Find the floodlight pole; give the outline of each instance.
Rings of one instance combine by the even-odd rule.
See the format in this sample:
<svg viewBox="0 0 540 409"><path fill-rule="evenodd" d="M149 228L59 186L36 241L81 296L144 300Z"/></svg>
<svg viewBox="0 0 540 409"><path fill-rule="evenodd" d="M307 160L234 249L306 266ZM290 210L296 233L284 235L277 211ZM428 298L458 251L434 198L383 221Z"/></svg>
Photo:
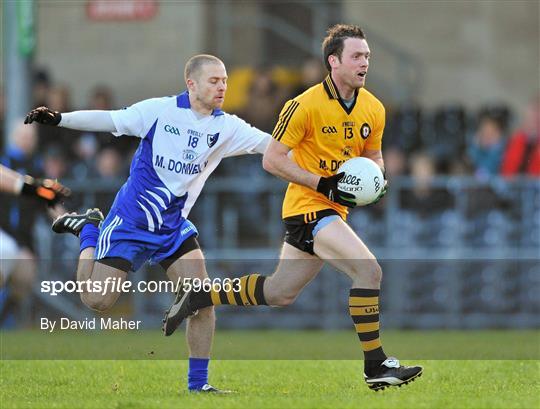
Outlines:
<svg viewBox="0 0 540 409"><path fill-rule="evenodd" d="M3 13L2 42L2 82L4 86L4 107L5 111L4 134L4 147L8 145L9 137L17 123L26 114L30 107L32 83L31 67L32 57L35 46L34 23L34 0L7 0L2 2Z"/></svg>

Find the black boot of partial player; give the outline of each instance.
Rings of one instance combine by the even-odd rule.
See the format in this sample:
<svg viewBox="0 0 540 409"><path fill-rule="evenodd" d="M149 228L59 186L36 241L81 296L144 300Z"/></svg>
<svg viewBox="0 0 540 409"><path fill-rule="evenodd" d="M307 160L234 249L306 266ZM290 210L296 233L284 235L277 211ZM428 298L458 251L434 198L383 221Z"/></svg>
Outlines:
<svg viewBox="0 0 540 409"><path fill-rule="evenodd" d="M409 367L400 365L399 360L389 357L377 368L370 375L364 374L365 381L370 389L377 391L392 386L401 386L410 382L422 375L423 368L419 366L415 366Z"/></svg>
<svg viewBox="0 0 540 409"><path fill-rule="evenodd" d="M74 214L76 213L69 214L67 213L57 218L52 225L52 230L57 233L70 233L78 236L85 224L89 223L94 224L97 228L104 219L102 212L97 208L92 209L88 209L85 214Z"/></svg>
<svg viewBox="0 0 540 409"><path fill-rule="evenodd" d="M186 291L180 286L177 291L173 305L167 310L162 321L163 323L162 329L165 336L170 336L179 327L183 320L196 313L196 311L193 311L190 305L190 297L191 291Z"/></svg>

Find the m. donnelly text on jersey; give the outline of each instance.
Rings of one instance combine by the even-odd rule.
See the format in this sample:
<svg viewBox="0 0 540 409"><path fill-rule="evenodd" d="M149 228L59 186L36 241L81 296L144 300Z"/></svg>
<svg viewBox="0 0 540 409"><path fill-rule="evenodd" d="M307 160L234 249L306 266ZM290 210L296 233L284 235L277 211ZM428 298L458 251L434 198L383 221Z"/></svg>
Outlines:
<svg viewBox="0 0 540 409"><path fill-rule="evenodd" d="M180 161L176 161L170 158L167 163L163 156L156 155L154 163L154 166L181 174L187 174L191 175L200 173L207 165L209 161L206 161L202 164L184 163Z"/></svg>

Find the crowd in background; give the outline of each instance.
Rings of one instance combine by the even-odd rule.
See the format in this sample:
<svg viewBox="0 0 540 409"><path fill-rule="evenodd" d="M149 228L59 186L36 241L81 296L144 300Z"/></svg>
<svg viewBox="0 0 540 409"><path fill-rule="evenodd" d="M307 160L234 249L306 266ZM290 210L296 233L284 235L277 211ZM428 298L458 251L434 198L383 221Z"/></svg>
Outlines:
<svg viewBox="0 0 540 409"><path fill-rule="evenodd" d="M472 112L459 105L448 105L435 109L413 105L396 107L386 103L387 117L384 139L384 156L388 178L407 175L426 181L436 175L472 175L483 181L498 175L509 177L516 175L540 177L539 98L532 99L523 113L514 113L505 105L487 105ZM80 132L58 127L23 125L22 121L7 139L7 146L2 146L1 163L23 173L62 180L83 181L92 179L109 180L125 180L129 174L130 162L139 142L137 138L125 137L115 138L110 133ZM314 84L322 80L325 74L319 60L307 60L297 71L296 81L291 84L277 81L274 67L261 67L252 70L251 83L247 89L243 106L235 108L235 113L254 126L271 133L281 108L286 100L299 94ZM97 85L90 91L86 106L72 106L69 87L54 81L51 74L43 69L35 71L32 107L43 105L60 112L68 112L78 109L91 109L108 110L121 108L122 101L116 101L112 91L107 85ZM26 246L31 246L31 226L33 222L34 206L19 199L2 197L3 207L9 211L1 211L0 224L3 229L16 235ZM259 158L247 156L224 161L215 173L221 176L235 176L248 173L253 177L271 177L262 169ZM437 202L449 203L446 197L425 201L420 194L419 199L405 200L404 206L414 206L415 201L423 201L425 206L437 208ZM106 212L112 203L113 194L97 195L95 205ZM76 211L83 204L74 197L69 206ZM5 102L0 98L0 120L3 124L3 109ZM228 95L238 91L230 87Z"/></svg>
<svg viewBox="0 0 540 409"><path fill-rule="evenodd" d="M397 176L412 176L415 181L414 188L400 199L402 209L412 209L428 216L452 207L454 199L446 189L431 189L431 180L438 175L470 175L483 182L498 176L509 177L521 175L540 178L540 138L539 131L540 113L539 98L534 97L523 113L512 112L506 105L488 105L472 111L455 104L434 109L430 107L386 105L387 118L383 147L387 175L390 181ZM128 176L131 159L139 143L138 138L124 137L117 138L108 133L74 131L59 127L23 125L22 119L11 135L0 135L1 163L22 173L73 182L104 181L123 182ZM271 133L284 102L322 80L325 74L319 61L309 59L298 71L297 82L285 84L275 79L275 68L265 67L253 69L243 105L231 111L258 128ZM45 217L45 210L30 199L0 194L3 209L0 213L0 228L16 239L21 249L22 270L30 273L21 286L23 294L28 292L35 275L34 259L36 254L35 221L41 215ZM122 101L116 101L111 88L105 85L96 85L90 92L86 106L72 106L69 88L54 81L46 70L37 70L34 77L32 108L43 105L63 113L81 109L111 110L122 107ZM266 233L259 221L265 217L263 206L242 206L245 201L252 203L251 193L229 195L221 204L224 208L228 206L241 206L243 219L238 227L241 236L253 244ZM218 167L215 175L236 177L247 174L253 179L273 178L263 170L258 156L249 155L226 160ZM106 214L112 203L115 194L109 191L95 194L91 207L100 207ZM495 201L492 190L488 189L471 202L473 208L481 210ZM0 326L6 317L8 294L0 287ZM84 210L88 205L77 194L65 206L70 210ZM3 132L4 107L6 102L0 92L0 132ZM60 242L57 249L73 256L77 249L68 249ZM384 201L369 210L375 216L384 205ZM228 91L229 96L236 91L231 87Z"/></svg>
<svg viewBox="0 0 540 409"><path fill-rule="evenodd" d="M539 102L537 96L522 114L513 112L505 105L487 105L472 112L459 105L449 105L434 109L416 106L393 106L387 103L387 120L384 139L384 150L388 175L407 175L413 170L415 155L422 154L433 160L433 171L438 174L454 175L473 174L481 180L497 175L511 176L521 174L540 177ZM8 145L2 147L2 163L35 174L53 178L83 180L94 177L125 178L128 174L130 161L139 141L133 138L115 138L109 133L80 132L58 127L23 126L22 122L8 138ZM251 84L247 91L246 102L234 112L254 126L271 133L281 108L286 101L323 79L322 67L316 60L308 60L300 70L299 80L293 85L283 85L273 79L273 67L256 68L253 74ZM60 112L67 112L79 109L93 109L108 110L121 108L121 101L116 101L112 91L107 85L97 85L90 91L87 106L72 106L69 87L54 82L47 70L38 70L35 75L32 107L44 105ZM238 163L230 167L224 166L218 172L227 175L232 171L238 173ZM3 122L4 100L0 104L0 121ZM234 93L235 89L229 89L228 94Z"/></svg>

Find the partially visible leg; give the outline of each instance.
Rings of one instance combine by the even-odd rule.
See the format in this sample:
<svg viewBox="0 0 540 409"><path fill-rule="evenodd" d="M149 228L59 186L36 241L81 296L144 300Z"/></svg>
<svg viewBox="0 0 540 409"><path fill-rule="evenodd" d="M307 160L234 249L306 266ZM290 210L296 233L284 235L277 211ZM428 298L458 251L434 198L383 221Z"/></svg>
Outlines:
<svg viewBox="0 0 540 409"><path fill-rule="evenodd" d="M214 307L202 308L197 315L190 317L187 326L186 335L190 352L190 356L205 358L209 357L211 349L215 323ZM174 262L167 270L167 274L170 280L177 283L186 278L196 278L202 280L209 277L206 271L204 256L200 249L196 249L185 254Z"/></svg>
<svg viewBox="0 0 540 409"><path fill-rule="evenodd" d="M86 281L91 277L95 262L94 257L95 251L95 247L87 247L80 252L77 270L76 277L77 281Z"/></svg>
<svg viewBox="0 0 540 409"><path fill-rule="evenodd" d="M16 263L11 275L10 282L11 294L16 300L18 302L24 299L30 293L36 277L36 262L34 254L28 249L25 248L20 250L17 263Z"/></svg>
<svg viewBox="0 0 540 409"><path fill-rule="evenodd" d="M94 267L89 277L83 281L89 282L94 290L99 282L103 291L91 291L83 286L84 291L80 294L82 302L88 307L96 311L102 312L107 310L114 305L122 292L113 290L116 288L121 288L122 283L127 279L127 272L119 268L113 267L99 261L92 264Z"/></svg>
<svg viewBox="0 0 540 409"><path fill-rule="evenodd" d="M70 213L66 213L56 218L51 226L54 232L62 234L67 233L71 233L80 239L80 253L77 274L77 281L85 281L91 277L94 266L94 254L100 232L99 226L104 219L103 215L99 209L88 209L84 214Z"/></svg>
<svg viewBox="0 0 540 409"><path fill-rule="evenodd" d="M8 281L10 276L16 268L19 262L20 258L20 250L18 245L14 238L9 235L0 228L0 288L2 288L6 285Z"/></svg>
<svg viewBox="0 0 540 409"><path fill-rule="evenodd" d="M10 260L6 260L2 267L6 268L6 272L1 271L7 275L1 280L4 284L0 284L0 288L5 286L6 298L2 305L0 313L0 327L11 314L16 315L25 299L27 299L32 290L32 286L36 277L36 263L34 255L31 251L25 248L19 250L15 248L17 252L16 258ZM9 272L6 267L9 267Z"/></svg>
<svg viewBox="0 0 540 409"><path fill-rule="evenodd" d="M188 390L199 390L208 384L208 368L214 333L215 325L215 317L214 308L211 306L206 308L202 308L197 315L189 317L186 328L186 337L189 353ZM186 278L196 278L202 280L208 277L205 266L204 255L200 249L194 249L184 254L171 265L167 270L167 274L170 280L174 283L179 283Z"/></svg>
<svg viewBox="0 0 540 409"><path fill-rule="evenodd" d="M194 311L210 305L225 305L254 306L259 305L282 306L291 305L305 286L316 277L322 267L323 263L319 258L299 250L288 243L284 243L280 257L280 261L275 272L268 277L257 274L251 274L242 277L229 288L222 288L219 292L212 289L208 292L200 291L190 293L190 308Z"/></svg>
<svg viewBox="0 0 540 409"><path fill-rule="evenodd" d="M275 306L286 306L292 304L306 285L314 279L320 271L324 263L321 259L300 250L287 243L284 243L280 257L280 261L276 270L271 276L266 279L264 286L264 295L268 305Z"/></svg>
<svg viewBox="0 0 540 409"><path fill-rule="evenodd" d="M382 275L381 269L374 256L348 225L338 218L319 230L314 239L314 250L317 255L339 270L347 274L352 280L352 286L349 297L349 310L364 353L365 372L366 381L371 389L378 390L388 386L406 384L422 374L422 368L417 366L413 367L400 366L398 359L388 359L382 348L379 333L380 326L379 319L379 292Z"/></svg>
<svg viewBox="0 0 540 409"><path fill-rule="evenodd" d="M126 280L129 269L129 263L125 260L120 260L120 266L117 259L107 258L95 263L95 251L100 233L100 225L104 218L99 209L88 209L85 214L67 213L59 217L52 223L52 230L58 233L70 233L80 238L80 252L77 273L77 281L87 284L82 286L82 291L80 295L82 302L91 309L102 312L110 308L117 300L121 293L112 289L120 287L122 282ZM98 282L103 291L97 291Z"/></svg>
<svg viewBox="0 0 540 409"><path fill-rule="evenodd" d="M267 305L266 297L268 297L268 304L277 306L291 304L299 293L318 273L324 263L316 257L300 251L288 244L284 244L280 263L275 273L269 278L255 274L248 275L241 278L239 287L235 286L217 291L184 293L181 289L177 295L177 301L166 314L164 321L164 329L165 335L171 335L182 321L186 317L192 312L198 310L198 314L189 319L187 330L187 338L190 351L190 371L188 377L188 389L196 389L207 382L208 359L211 347L215 319L213 305L227 304L232 305ZM203 279L207 277L203 256L200 249L187 253L174 263L167 271L169 277L173 282L178 283L179 278L196 277ZM195 295L190 301L190 295ZM189 302L193 302L193 309Z"/></svg>
<svg viewBox="0 0 540 409"><path fill-rule="evenodd" d="M382 278L382 271L375 257L363 242L349 226L341 219L337 219L332 222L320 230L314 239L314 252L322 259L330 263L333 267L346 274L352 279L352 288L358 288L379 289Z"/></svg>
<svg viewBox="0 0 540 409"><path fill-rule="evenodd" d="M382 348L379 333L379 291L382 275L381 270L374 256L348 225L342 219L336 219L318 232L314 239L314 250L316 254L336 268L349 276L352 280L352 284L349 299L350 312L364 353L366 373L379 366L387 358Z"/></svg>

